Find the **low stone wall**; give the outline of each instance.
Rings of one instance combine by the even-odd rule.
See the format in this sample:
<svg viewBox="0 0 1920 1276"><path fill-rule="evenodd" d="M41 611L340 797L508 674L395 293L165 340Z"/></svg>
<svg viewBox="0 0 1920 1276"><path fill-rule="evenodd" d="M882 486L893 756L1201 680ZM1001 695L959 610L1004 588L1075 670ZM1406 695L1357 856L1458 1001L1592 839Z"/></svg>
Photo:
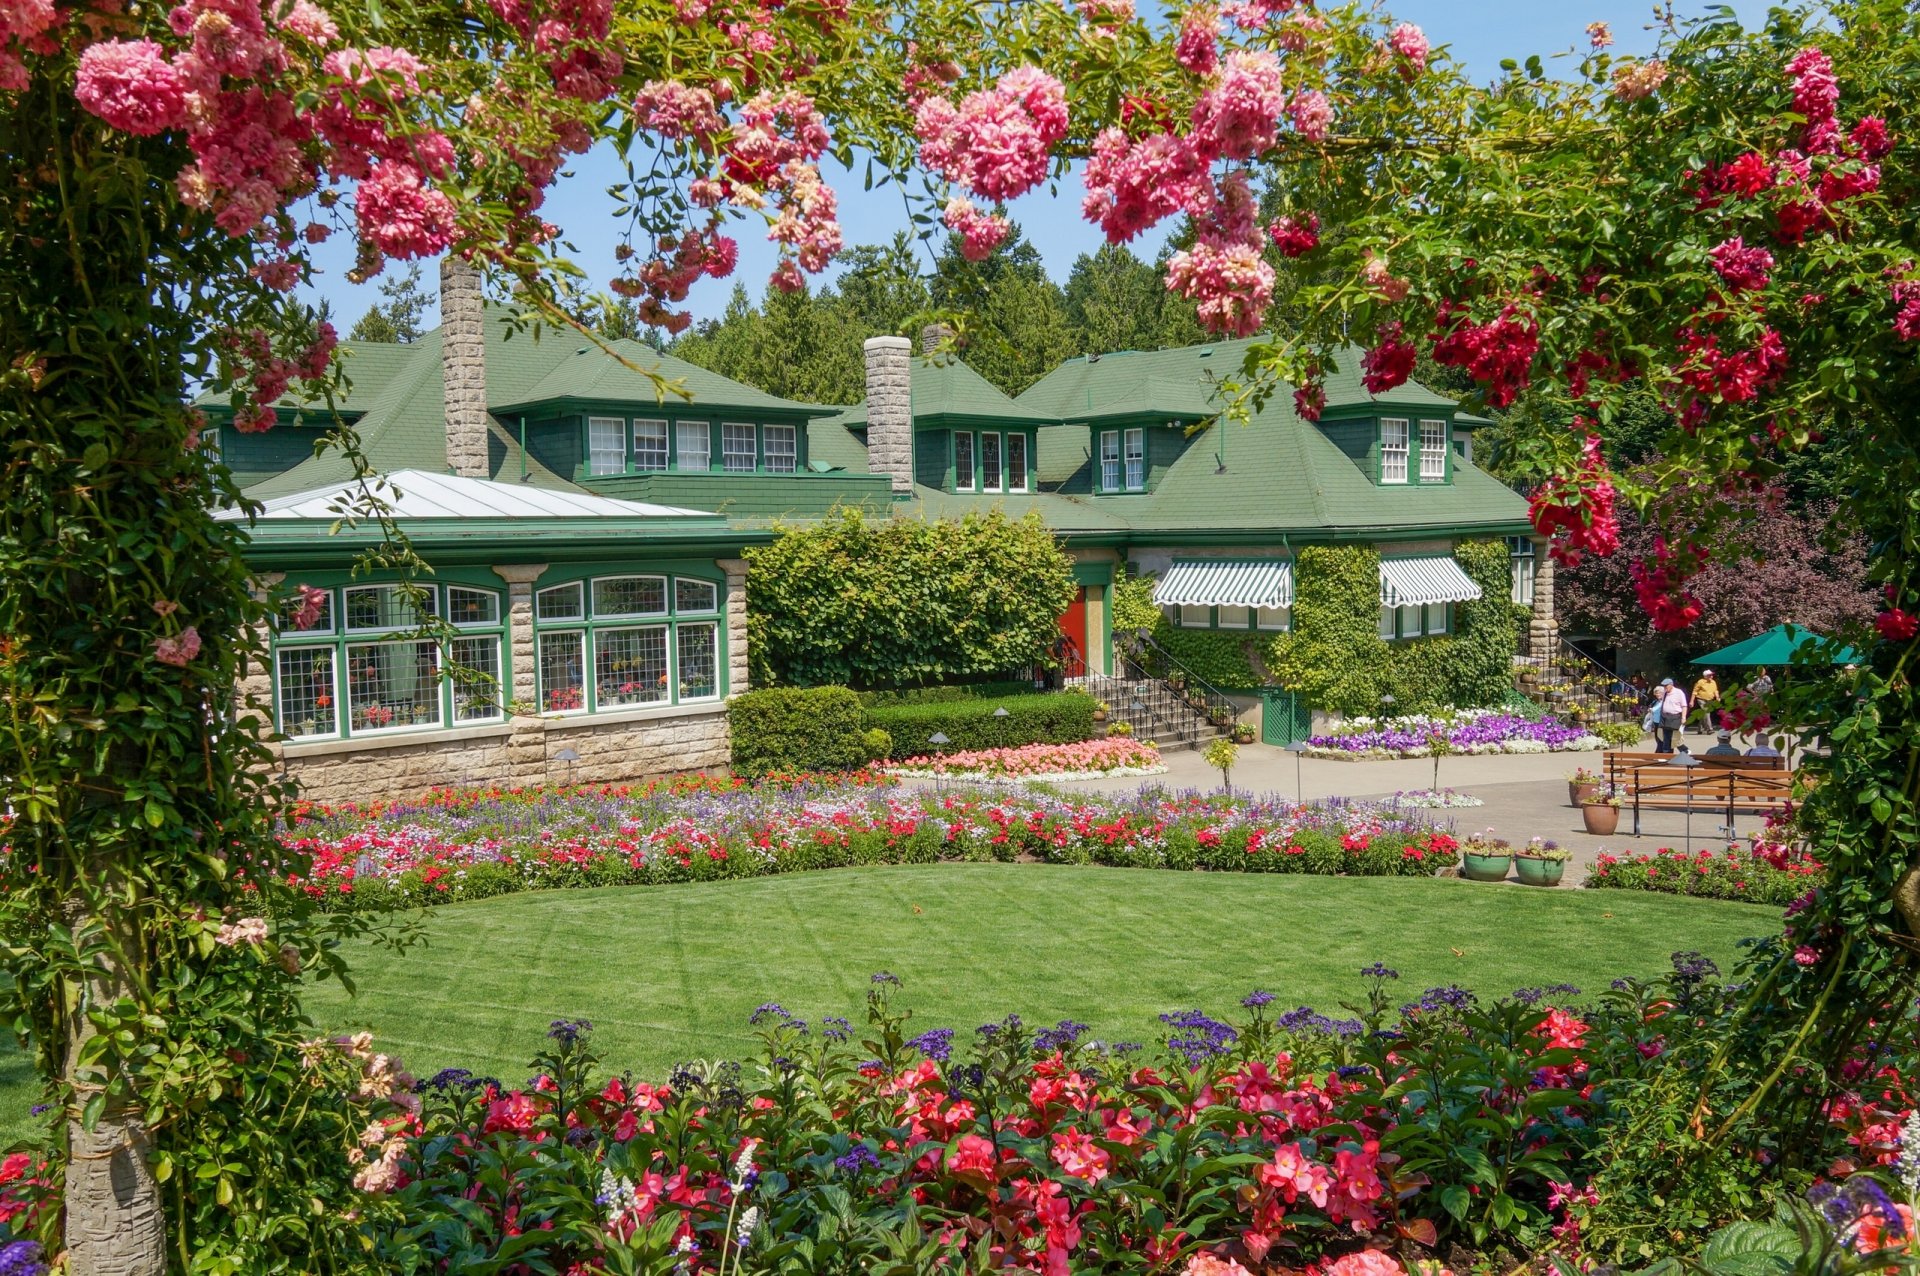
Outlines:
<svg viewBox="0 0 1920 1276"><path fill-rule="evenodd" d="M361 802L415 798L436 787L486 785L515 787L545 784L622 784L676 773L722 770L730 760L726 706L715 704L586 717L516 717L505 723L403 736L287 745L283 761L305 797L318 803Z"/></svg>

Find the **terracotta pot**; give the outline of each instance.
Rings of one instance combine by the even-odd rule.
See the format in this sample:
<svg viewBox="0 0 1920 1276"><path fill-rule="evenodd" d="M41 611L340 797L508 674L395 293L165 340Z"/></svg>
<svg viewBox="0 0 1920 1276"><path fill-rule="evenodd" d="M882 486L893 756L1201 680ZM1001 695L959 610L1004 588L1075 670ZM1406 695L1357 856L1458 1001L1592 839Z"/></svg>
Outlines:
<svg viewBox="0 0 1920 1276"><path fill-rule="evenodd" d="M1468 880L1491 882L1504 881L1508 876L1513 857L1511 852L1484 854L1466 850L1463 854L1461 873Z"/></svg>
<svg viewBox="0 0 1920 1276"><path fill-rule="evenodd" d="M1566 861L1523 856L1515 856L1515 865L1520 881L1524 884L1547 887L1559 885L1564 873Z"/></svg>
<svg viewBox="0 0 1920 1276"><path fill-rule="evenodd" d="M1597 793L1602 786L1601 781L1581 782L1569 781L1569 805L1579 807L1585 805L1587 799Z"/></svg>
<svg viewBox="0 0 1920 1276"><path fill-rule="evenodd" d="M1583 819L1586 831L1594 836L1612 836L1617 830L1621 808L1601 803L1591 803L1582 807Z"/></svg>

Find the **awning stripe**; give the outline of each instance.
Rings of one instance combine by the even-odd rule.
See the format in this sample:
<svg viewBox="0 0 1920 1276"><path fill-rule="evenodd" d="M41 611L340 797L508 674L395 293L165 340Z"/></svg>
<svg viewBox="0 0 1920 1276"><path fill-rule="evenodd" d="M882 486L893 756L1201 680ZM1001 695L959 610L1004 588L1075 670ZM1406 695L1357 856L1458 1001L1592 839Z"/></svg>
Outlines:
<svg viewBox="0 0 1920 1276"><path fill-rule="evenodd" d="M1271 608L1291 606L1293 593L1292 561L1273 558L1250 559L1208 558L1204 559L1175 559L1167 572L1157 581L1152 599L1157 605L1220 606Z"/></svg>
<svg viewBox="0 0 1920 1276"><path fill-rule="evenodd" d="M1384 606L1393 607L1474 600L1482 597L1482 591L1451 556L1382 559L1380 563L1381 601Z"/></svg>

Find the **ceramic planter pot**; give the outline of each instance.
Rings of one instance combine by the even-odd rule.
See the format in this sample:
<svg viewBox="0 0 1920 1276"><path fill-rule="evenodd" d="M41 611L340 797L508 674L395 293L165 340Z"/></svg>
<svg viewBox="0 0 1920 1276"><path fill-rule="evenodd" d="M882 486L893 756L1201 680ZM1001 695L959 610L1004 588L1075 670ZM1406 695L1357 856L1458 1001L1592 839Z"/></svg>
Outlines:
<svg viewBox="0 0 1920 1276"><path fill-rule="evenodd" d="M1601 803L1592 803L1582 807L1583 818L1586 831L1594 836L1612 836L1617 830L1621 808Z"/></svg>
<svg viewBox="0 0 1920 1276"><path fill-rule="evenodd" d="M1601 781L1585 782L1579 782L1569 781L1569 806L1580 807L1586 804L1587 799L1598 792L1601 787Z"/></svg>
<svg viewBox="0 0 1920 1276"><path fill-rule="evenodd" d="M1520 881L1527 885L1549 887L1558 885L1563 877L1566 861L1516 855L1514 862Z"/></svg>
<svg viewBox="0 0 1920 1276"><path fill-rule="evenodd" d="M1463 854L1461 874L1469 880L1491 882L1503 881L1507 878L1513 858L1511 852L1480 853L1469 850Z"/></svg>

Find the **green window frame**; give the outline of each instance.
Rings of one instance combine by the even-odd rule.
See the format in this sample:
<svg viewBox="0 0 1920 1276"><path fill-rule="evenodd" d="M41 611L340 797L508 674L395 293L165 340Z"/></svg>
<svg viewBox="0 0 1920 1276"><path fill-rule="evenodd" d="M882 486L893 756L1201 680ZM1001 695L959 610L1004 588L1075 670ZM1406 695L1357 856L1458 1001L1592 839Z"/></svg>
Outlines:
<svg viewBox="0 0 1920 1276"><path fill-rule="evenodd" d="M678 472L691 473L705 473L711 470L713 454L712 422L703 420L675 420L673 430L673 469ZM690 454L698 459L696 464L689 464Z"/></svg>
<svg viewBox="0 0 1920 1276"><path fill-rule="evenodd" d="M1421 484L1443 484L1449 482L1451 477L1450 423L1443 419L1422 418L1418 423L1417 441L1419 450L1418 479Z"/></svg>
<svg viewBox="0 0 1920 1276"><path fill-rule="evenodd" d="M1176 628L1216 630L1230 632L1283 632L1291 629L1291 607L1261 608L1228 606L1166 605L1161 610Z"/></svg>
<svg viewBox="0 0 1920 1276"><path fill-rule="evenodd" d="M956 492L974 492L978 489L975 435L972 431L957 431L952 434L953 444L954 488Z"/></svg>
<svg viewBox="0 0 1920 1276"><path fill-rule="evenodd" d="M269 646L275 729L290 742L381 737L505 721L502 690L509 685L504 600L500 590L456 582L413 586L413 601L397 582L359 581L324 588L319 616L309 628L292 630L293 603L277 619ZM453 632L443 643L420 632L429 617L443 617Z"/></svg>
<svg viewBox="0 0 1920 1276"><path fill-rule="evenodd" d="M626 474L629 443L627 418L620 416L609 416L594 414L584 419L584 456L585 471L588 476L607 476Z"/></svg>
<svg viewBox="0 0 1920 1276"><path fill-rule="evenodd" d="M986 431L979 433L980 477L979 490L984 493L1001 493L1004 489L1004 453L1003 436L1000 432Z"/></svg>
<svg viewBox="0 0 1920 1276"><path fill-rule="evenodd" d="M589 715L626 709L720 702L725 693L724 588L717 580L686 574L645 570L592 575L538 587L534 595L536 697L543 713Z"/></svg>
<svg viewBox="0 0 1920 1276"><path fill-rule="evenodd" d="M1394 607L1380 605L1379 638L1391 642L1408 641L1419 638L1451 635L1454 628L1454 603L1429 603Z"/></svg>
<svg viewBox="0 0 1920 1276"><path fill-rule="evenodd" d="M1378 426L1379 485L1406 486L1413 481L1413 468L1412 423L1407 418L1388 417L1380 419Z"/></svg>
<svg viewBox="0 0 1920 1276"><path fill-rule="evenodd" d="M1022 430L1006 433L1004 458L1005 490L1009 493L1023 494L1031 491L1031 457L1034 450L1031 436Z"/></svg>

